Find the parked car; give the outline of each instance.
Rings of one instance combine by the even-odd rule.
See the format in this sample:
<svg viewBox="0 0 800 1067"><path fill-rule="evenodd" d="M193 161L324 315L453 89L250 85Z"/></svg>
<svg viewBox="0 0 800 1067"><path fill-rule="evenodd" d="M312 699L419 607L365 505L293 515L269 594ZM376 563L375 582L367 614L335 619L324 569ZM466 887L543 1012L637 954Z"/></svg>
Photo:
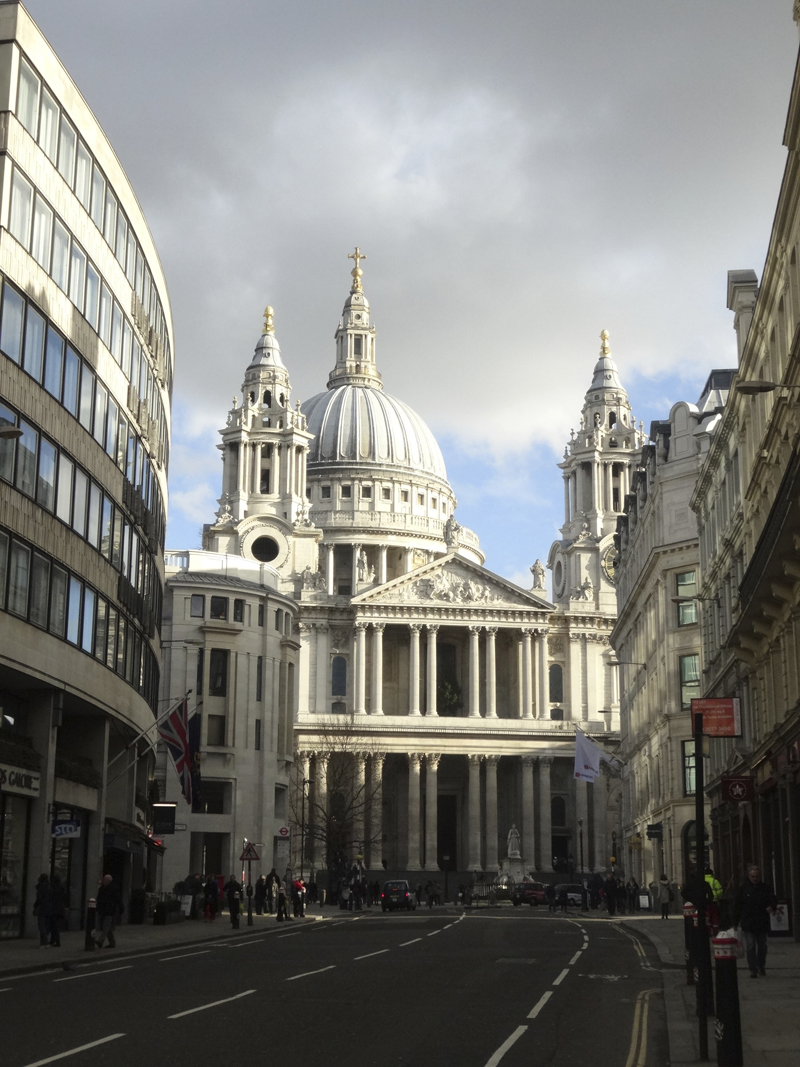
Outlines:
<svg viewBox="0 0 800 1067"><path fill-rule="evenodd" d="M416 899L409 883L405 880L395 880L385 882L381 893L381 905L382 911L403 909L409 911L416 910Z"/></svg>
<svg viewBox="0 0 800 1067"><path fill-rule="evenodd" d="M562 890L566 890L569 904L575 905L580 907L582 903L582 887L580 884L568 883L563 883L555 885L556 901L557 903Z"/></svg>
<svg viewBox="0 0 800 1067"><path fill-rule="evenodd" d="M516 884L511 891L510 898L513 905L528 904L531 906L537 906L545 902L545 888L543 883L530 881Z"/></svg>

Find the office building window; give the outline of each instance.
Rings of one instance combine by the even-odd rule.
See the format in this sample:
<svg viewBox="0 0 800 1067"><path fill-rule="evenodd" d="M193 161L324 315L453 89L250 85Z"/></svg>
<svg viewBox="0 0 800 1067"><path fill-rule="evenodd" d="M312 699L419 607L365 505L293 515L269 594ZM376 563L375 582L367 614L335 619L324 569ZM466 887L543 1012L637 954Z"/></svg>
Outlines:
<svg viewBox="0 0 800 1067"><path fill-rule="evenodd" d="M205 595L193 594L190 601L190 617L197 618L205 618Z"/></svg>
<svg viewBox="0 0 800 1067"><path fill-rule="evenodd" d="M700 697L700 680L699 653L679 657L679 664L681 695L681 707L688 710L691 706L691 700Z"/></svg>
<svg viewBox="0 0 800 1067"><path fill-rule="evenodd" d="M260 718L255 721L255 731L254 744L255 750L260 750L262 746L262 724Z"/></svg>
<svg viewBox="0 0 800 1067"><path fill-rule="evenodd" d="M694 795L696 790L695 781L695 741L682 741L683 794L686 796Z"/></svg>
<svg viewBox="0 0 800 1067"><path fill-rule="evenodd" d="M228 650L211 649L210 654L209 687L209 695L223 697L227 696Z"/></svg>
<svg viewBox="0 0 800 1067"><path fill-rule="evenodd" d="M263 685L263 656L257 656L256 681L256 701L258 702L262 701Z"/></svg>
<svg viewBox="0 0 800 1067"><path fill-rule="evenodd" d="M694 598L697 594L696 571L679 572L676 576L676 594L678 598ZM697 624L697 601L693 599L688 599L677 604L678 614L678 626Z"/></svg>
<svg viewBox="0 0 800 1067"><path fill-rule="evenodd" d="M244 623L245 601L242 599L234 599L233 616L233 622Z"/></svg>
<svg viewBox="0 0 800 1067"><path fill-rule="evenodd" d="M211 596L210 599L210 608L209 615L210 619L219 620L227 620L228 614L228 597Z"/></svg>

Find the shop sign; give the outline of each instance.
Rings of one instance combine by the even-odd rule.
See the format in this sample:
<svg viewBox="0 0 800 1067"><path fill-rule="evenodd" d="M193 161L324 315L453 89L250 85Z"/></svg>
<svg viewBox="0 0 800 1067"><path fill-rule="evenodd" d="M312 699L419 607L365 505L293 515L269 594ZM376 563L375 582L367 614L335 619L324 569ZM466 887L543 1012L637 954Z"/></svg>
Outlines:
<svg viewBox="0 0 800 1067"><path fill-rule="evenodd" d="M22 768L0 764L0 788L3 792L12 793L35 798L39 796L40 790L40 773Z"/></svg>
<svg viewBox="0 0 800 1067"><path fill-rule="evenodd" d="M703 714L703 735L713 737L739 737L742 732L741 725L740 702L738 698L705 698L691 700L692 728L694 733L694 718L696 714Z"/></svg>
<svg viewBox="0 0 800 1067"><path fill-rule="evenodd" d="M79 819L54 819L52 823L51 835L53 839L72 838L79 838L81 835L81 824Z"/></svg>
<svg viewBox="0 0 800 1067"><path fill-rule="evenodd" d="M751 801L754 797L755 793L755 780L750 776L723 776L721 782L723 800L737 802Z"/></svg>

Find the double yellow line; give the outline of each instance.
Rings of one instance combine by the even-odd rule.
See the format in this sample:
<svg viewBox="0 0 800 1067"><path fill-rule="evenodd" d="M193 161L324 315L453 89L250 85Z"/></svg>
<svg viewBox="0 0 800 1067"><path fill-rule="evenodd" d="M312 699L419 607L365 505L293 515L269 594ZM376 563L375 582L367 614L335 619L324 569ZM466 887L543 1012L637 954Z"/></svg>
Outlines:
<svg viewBox="0 0 800 1067"><path fill-rule="evenodd" d="M649 998L659 990L655 989L640 991L637 997L634 1016L630 1050L626 1063L626 1067L645 1067L647 1055L647 1037Z"/></svg>

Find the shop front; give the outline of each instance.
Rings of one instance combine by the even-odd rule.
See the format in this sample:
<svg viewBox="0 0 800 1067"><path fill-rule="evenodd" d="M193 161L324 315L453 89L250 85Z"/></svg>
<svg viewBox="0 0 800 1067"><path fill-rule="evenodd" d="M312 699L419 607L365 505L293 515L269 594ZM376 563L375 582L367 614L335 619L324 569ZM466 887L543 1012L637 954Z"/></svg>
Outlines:
<svg viewBox="0 0 800 1067"><path fill-rule="evenodd" d="M39 797L40 789L40 776L38 771L10 764L0 763L0 939L22 937L27 891L25 872L27 868L31 801Z"/></svg>

